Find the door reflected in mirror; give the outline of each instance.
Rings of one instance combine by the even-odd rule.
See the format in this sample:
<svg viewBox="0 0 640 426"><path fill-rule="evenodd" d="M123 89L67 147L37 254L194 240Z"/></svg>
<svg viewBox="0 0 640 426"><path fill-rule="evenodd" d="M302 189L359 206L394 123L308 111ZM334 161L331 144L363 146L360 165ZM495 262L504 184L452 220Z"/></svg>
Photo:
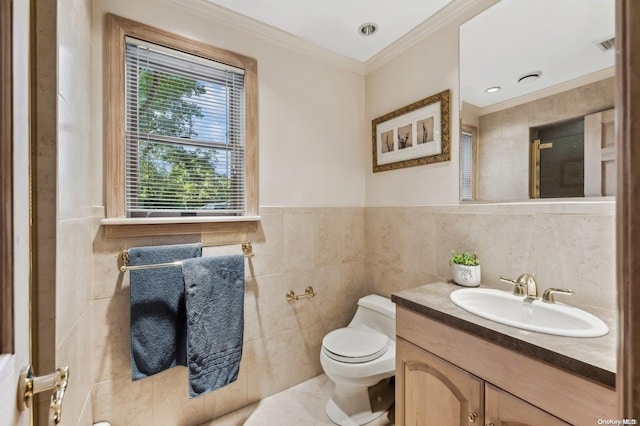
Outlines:
<svg viewBox="0 0 640 426"><path fill-rule="evenodd" d="M460 200L504 201L543 198L593 197L615 195L615 146L613 142L614 71L614 0L537 0L533 2L502 0L460 26L460 84L462 132L460 138Z"/></svg>
<svg viewBox="0 0 640 426"><path fill-rule="evenodd" d="M532 129L532 135L533 141L530 145L530 177L530 198L551 198L584 197L584 173L586 166L584 162L584 118L578 118L567 122L559 123Z"/></svg>

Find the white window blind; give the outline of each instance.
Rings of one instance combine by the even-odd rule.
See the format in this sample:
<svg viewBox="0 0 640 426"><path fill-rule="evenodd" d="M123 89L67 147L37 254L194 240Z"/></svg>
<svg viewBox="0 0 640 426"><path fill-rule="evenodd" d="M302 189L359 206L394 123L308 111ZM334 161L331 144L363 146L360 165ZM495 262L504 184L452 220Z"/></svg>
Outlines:
<svg viewBox="0 0 640 426"><path fill-rule="evenodd" d="M220 215L225 216L240 216L245 214L245 94L243 70L192 55L133 39L127 37L125 58L126 72L126 208L128 217Z"/></svg>
<svg viewBox="0 0 640 426"><path fill-rule="evenodd" d="M463 131L461 132L460 149L460 196L462 201L469 201L473 200L472 184L472 180L473 167L472 163L473 153L472 133Z"/></svg>

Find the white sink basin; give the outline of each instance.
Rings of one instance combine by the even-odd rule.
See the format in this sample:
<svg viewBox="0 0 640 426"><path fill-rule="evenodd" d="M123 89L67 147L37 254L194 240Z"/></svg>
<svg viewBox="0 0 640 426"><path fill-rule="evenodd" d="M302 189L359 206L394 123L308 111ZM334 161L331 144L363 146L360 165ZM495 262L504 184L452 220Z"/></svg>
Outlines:
<svg viewBox="0 0 640 426"><path fill-rule="evenodd" d="M527 330L562 336L577 337L595 337L604 335L608 333L608 327L603 321L591 314L580 309L560 303L546 303L541 300L536 300L531 303L523 302L523 297L504 291L492 289L473 288L455 290L450 295L450 299L458 306L467 311L484 318L507 325Z"/></svg>

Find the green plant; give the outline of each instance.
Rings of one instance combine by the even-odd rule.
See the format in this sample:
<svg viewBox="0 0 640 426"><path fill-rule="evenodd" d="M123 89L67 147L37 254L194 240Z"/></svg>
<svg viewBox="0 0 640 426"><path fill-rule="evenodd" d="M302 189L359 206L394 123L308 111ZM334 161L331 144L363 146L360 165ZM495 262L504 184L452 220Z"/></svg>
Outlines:
<svg viewBox="0 0 640 426"><path fill-rule="evenodd" d="M479 265L479 261L477 256L475 253L467 252L460 252L452 251L449 261L450 264L456 264L470 266L475 266Z"/></svg>

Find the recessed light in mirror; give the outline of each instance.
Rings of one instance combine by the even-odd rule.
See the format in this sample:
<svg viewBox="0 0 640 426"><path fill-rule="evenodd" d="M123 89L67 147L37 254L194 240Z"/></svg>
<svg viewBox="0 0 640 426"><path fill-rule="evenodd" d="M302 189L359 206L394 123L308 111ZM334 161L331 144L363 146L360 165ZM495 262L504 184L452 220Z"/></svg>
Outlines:
<svg viewBox="0 0 640 426"><path fill-rule="evenodd" d="M361 25L358 29L358 31L361 35L366 36L370 36L377 32L378 28L377 24L371 23L366 23Z"/></svg>
<svg viewBox="0 0 640 426"><path fill-rule="evenodd" d="M540 71L535 71L523 75L518 78L518 83L523 84L527 84L531 83L535 81L541 76L542 72Z"/></svg>
<svg viewBox="0 0 640 426"><path fill-rule="evenodd" d="M498 86L493 86L495 87L490 87L485 90L485 92L489 93L493 93L497 92L502 88Z"/></svg>

